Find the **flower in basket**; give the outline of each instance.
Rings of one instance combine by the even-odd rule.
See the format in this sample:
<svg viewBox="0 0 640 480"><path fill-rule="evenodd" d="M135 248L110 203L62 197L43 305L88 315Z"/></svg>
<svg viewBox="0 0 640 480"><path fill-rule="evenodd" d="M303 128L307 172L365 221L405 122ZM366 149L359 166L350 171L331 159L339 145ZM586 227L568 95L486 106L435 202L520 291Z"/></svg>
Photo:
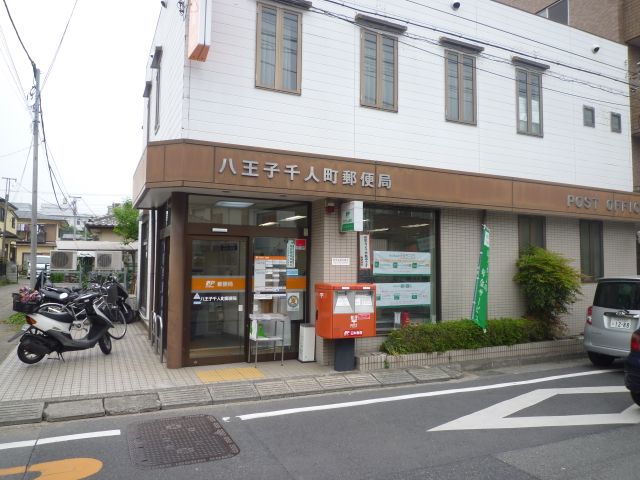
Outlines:
<svg viewBox="0 0 640 480"><path fill-rule="evenodd" d="M22 287L19 291L20 297L20 301L26 303L33 302L37 302L41 301L41 295L39 291L30 289L26 287Z"/></svg>

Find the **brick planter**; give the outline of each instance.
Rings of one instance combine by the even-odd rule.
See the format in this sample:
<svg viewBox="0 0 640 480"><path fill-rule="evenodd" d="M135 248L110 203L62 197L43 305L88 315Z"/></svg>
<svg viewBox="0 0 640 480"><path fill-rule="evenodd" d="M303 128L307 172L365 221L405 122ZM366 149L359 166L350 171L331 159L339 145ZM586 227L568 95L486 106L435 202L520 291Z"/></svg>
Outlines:
<svg viewBox="0 0 640 480"><path fill-rule="evenodd" d="M401 368L419 366L431 366L455 363L470 366L474 363L479 368L504 363L529 363L538 359L549 359L567 357L574 357L584 354L581 337L506 346L489 347L465 350L454 350L443 352L409 354L403 355L390 355L383 353L375 353L357 356L356 361L357 370L366 371L388 368Z"/></svg>

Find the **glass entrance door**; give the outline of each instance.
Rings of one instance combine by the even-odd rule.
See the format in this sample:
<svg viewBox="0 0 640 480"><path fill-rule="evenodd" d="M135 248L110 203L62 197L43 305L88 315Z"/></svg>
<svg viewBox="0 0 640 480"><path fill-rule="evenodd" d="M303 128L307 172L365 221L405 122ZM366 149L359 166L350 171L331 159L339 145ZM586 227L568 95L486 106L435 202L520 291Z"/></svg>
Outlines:
<svg viewBox="0 0 640 480"><path fill-rule="evenodd" d="M243 238L217 238L215 239L193 239L191 244L192 252L190 303L191 314L189 356L192 362L200 358L218 357L220 362L239 361L245 358L245 323L247 252L247 240Z"/></svg>

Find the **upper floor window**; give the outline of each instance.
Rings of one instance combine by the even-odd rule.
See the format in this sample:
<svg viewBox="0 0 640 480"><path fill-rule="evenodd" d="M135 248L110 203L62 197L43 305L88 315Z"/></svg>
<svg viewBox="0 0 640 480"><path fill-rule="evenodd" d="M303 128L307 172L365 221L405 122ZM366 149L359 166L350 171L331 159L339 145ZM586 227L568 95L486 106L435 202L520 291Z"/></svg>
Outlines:
<svg viewBox="0 0 640 480"><path fill-rule="evenodd" d="M151 65L151 69L155 69L155 109L154 132L157 133L160 126L160 91L161 67L162 51L162 47L156 47Z"/></svg>
<svg viewBox="0 0 640 480"><path fill-rule="evenodd" d="M595 127L595 109L592 107L584 106L583 109L583 125L589 127Z"/></svg>
<svg viewBox="0 0 640 480"><path fill-rule="evenodd" d="M445 115L447 120L476 125L476 55L483 51L485 47L448 37L439 37L439 43L446 48L445 53Z"/></svg>
<svg viewBox="0 0 640 480"><path fill-rule="evenodd" d="M256 86L291 93L300 93L301 63L301 16L299 12L268 4L258 4Z"/></svg>
<svg viewBox="0 0 640 480"><path fill-rule="evenodd" d="M446 51L445 59L446 63L445 88L446 90L446 120L455 121L472 124L476 124L476 90L475 57L458 52L452 51Z"/></svg>
<svg viewBox="0 0 640 480"><path fill-rule="evenodd" d="M363 29L361 39L361 105L393 111L397 111L397 71L398 65L397 38Z"/></svg>
<svg viewBox="0 0 640 480"><path fill-rule="evenodd" d="M517 116L518 122L517 131L520 133L541 136L543 135L542 124L542 102L541 73L518 68L516 71L517 93Z"/></svg>
<svg viewBox="0 0 640 480"><path fill-rule="evenodd" d="M568 25L569 9L569 4L568 0L560 0L542 10L537 13L538 16L544 17L556 22L566 25Z"/></svg>
<svg viewBox="0 0 640 480"><path fill-rule="evenodd" d="M621 114L611 112L611 131L617 133L621 133Z"/></svg>

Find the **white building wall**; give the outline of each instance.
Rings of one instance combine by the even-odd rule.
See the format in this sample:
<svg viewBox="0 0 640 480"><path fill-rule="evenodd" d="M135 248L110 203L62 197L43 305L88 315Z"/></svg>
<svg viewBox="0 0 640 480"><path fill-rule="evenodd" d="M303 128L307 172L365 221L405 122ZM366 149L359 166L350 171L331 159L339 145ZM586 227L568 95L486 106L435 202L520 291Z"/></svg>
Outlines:
<svg viewBox="0 0 640 480"><path fill-rule="evenodd" d="M147 68L147 81L152 81L152 88L148 104L150 113L148 117L145 110L143 122L145 126L143 130L145 144L147 137L147 129L149 129L149 142L182 138L182 129L183 107L185 102L183 78L185 74L184 64L185 60L185 21L177 9L177 2L167 2L167 7L162 9L150 49L150 56ZM156 95L157 88L156 79L156 70L150 68L151 63L156 47L162 47L163 51L160 72L160 120L157 132L155 130Z"/></svg>
<svg viewBox="0 0 640 480"><path fill-rule="evenodd" d="M357 10L410 21L407 34L399 37L399 107L398 114L359 106L360 29L351 23L313 11L303 12L302 41L302 95L293 95L255 88L256 0L220 0L213 3L213 44L206 62L186 61L183 119L185 138L392 162L622 190L632 190L628 100L624 84L601 76L605 75L625 81L626 47L488 0L467 0L454 15L447 0L432 0L421 6L398 0L356 0L354 10L321 0L314 1L314 6L354 18ZM444 121L444 49L436 43L443 32L460 33L467 40L486 46L477 62L478 126L470 126ZM552 66L543 76L543 118L544 138L516 134L515 68L510 60L512 55L532 56ZM596 108L596 129L582 126L583 104ZM612 133L609 126L610 111L622 113L622 134ZM529 41L482 25L492 25L534 40ZM602 46L596 57L590 49L595 42Z"/></svg>

